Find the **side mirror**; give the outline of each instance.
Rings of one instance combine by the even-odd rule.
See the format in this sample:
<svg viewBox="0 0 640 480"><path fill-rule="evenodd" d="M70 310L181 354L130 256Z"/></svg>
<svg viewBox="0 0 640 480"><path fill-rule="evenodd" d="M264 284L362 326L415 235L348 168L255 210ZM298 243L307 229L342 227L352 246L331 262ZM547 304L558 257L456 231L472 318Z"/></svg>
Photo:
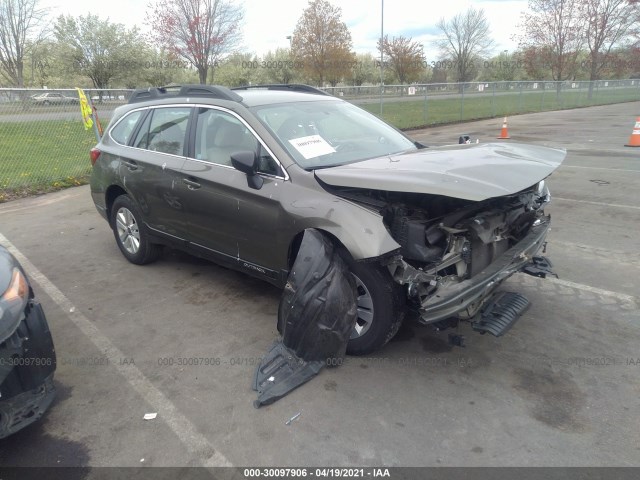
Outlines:
<svg viewBox="0 0 640 480"><path fill-rule="evenodd" d="M255 152L249 151L238 151L230 155L232 165L234 168L246 174L249 187L258 190L263 186L264 181L262 177L257 174L258 162L258 158Z"/></svg>

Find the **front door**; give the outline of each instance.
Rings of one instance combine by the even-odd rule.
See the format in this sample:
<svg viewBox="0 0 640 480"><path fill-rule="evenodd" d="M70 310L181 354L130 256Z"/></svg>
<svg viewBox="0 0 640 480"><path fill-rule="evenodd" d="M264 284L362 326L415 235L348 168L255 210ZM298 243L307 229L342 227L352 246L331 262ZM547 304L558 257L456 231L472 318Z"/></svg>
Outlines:
<svg viewBox="0 0 640 480"><path fill-rule="evenodd" d="M280 217L280 189L284 180L264 170L264 186L259 190L249 188L245 174L235 169L231 164L231 154L241 151L264 152L264 147L248 126L232 113L221 109L200 106L197 114L195 139L191 155L186 159L182 171L182 180L187 189L185 206L189 223L190 239L196 249L200 249L226 263L230 263L258 276L273 278L279 274L275 265L282 262L267 262L269 256L264 254L277 240Z"/></svg>

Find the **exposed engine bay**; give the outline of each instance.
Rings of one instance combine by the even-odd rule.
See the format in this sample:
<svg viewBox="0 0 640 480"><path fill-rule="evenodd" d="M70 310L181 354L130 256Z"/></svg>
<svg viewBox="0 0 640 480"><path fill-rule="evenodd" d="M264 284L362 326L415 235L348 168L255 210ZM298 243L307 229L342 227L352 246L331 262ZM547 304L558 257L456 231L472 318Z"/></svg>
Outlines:
<svg viewBox="0 0 640 480"><path fill-rule="evenodd" d="M339 187L332 187L333 193L379 212L388 231L401 248L390 257L383 259L397 282L407 286L407 296L410 304L418 308L425 323L442 319L454 312L459 318L468 319L477 313L488 290L529 262L541 247L550 220L544 213L544 205L550 201L550 194L543 181L523 191L478 202L442 196ZM458 310L447 308L444 312L427 314L428 306L460 292L457 286L468 288L486 274L494 262L522 243L531 243L523 240L531 236L534 227L544 226L543 233L536 235L535 246L526 245L527 252L518 251L516 256L520 256L518 268L502 269L502 274L480 293L471 293L460 299Z"/></svg>

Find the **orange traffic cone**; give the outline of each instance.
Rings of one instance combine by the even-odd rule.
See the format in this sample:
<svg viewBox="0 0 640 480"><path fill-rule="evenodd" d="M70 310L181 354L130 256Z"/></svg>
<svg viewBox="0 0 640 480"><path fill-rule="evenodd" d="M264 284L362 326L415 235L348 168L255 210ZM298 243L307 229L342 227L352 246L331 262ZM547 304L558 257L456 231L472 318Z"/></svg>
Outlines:
<svg viewBox="0 0 640 480"><path fill-rule="evenodd" d="M508 133L507 122L507 117L504 117L503 123L500 135L500 136L496 138L500 139L509 139L510 137Z"/></svg>
<svg viewBox="0 0 640 480"><path fill-rule="evenodd" d="M625 146L630 147L640 147L640 117L637 117L636 120L634 128L630 137L629 142L628 144L625 144Z"/></svg>

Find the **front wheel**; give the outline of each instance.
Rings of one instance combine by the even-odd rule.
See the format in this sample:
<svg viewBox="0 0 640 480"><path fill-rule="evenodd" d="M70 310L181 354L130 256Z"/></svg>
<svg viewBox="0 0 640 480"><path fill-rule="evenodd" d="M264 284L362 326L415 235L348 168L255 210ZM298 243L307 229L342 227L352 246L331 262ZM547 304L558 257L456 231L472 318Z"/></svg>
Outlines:
<svg viewBox="0 0 640 480"><path fill-rule="evenodd" d="M348 266L356 281L357 297L357 309L358 317L347 347L347 353L351 355L363 355L371 353L379 349L392 339L399 329L404 318L406 306L402 287L394 282L387 269L375 263L363 263L354 261L349 255L343 255Z"/></svg>
<svg viewBox="0 0 640 480"><path fill-rule="evenodd" d="M137 207L131 198L127 195L121 195L115 200L111 209L111 224L117 244L124 256L132 263L140 265L151 263L157 259L161 252L159 245L151 243L144 227L141 216Z"/></svg>

